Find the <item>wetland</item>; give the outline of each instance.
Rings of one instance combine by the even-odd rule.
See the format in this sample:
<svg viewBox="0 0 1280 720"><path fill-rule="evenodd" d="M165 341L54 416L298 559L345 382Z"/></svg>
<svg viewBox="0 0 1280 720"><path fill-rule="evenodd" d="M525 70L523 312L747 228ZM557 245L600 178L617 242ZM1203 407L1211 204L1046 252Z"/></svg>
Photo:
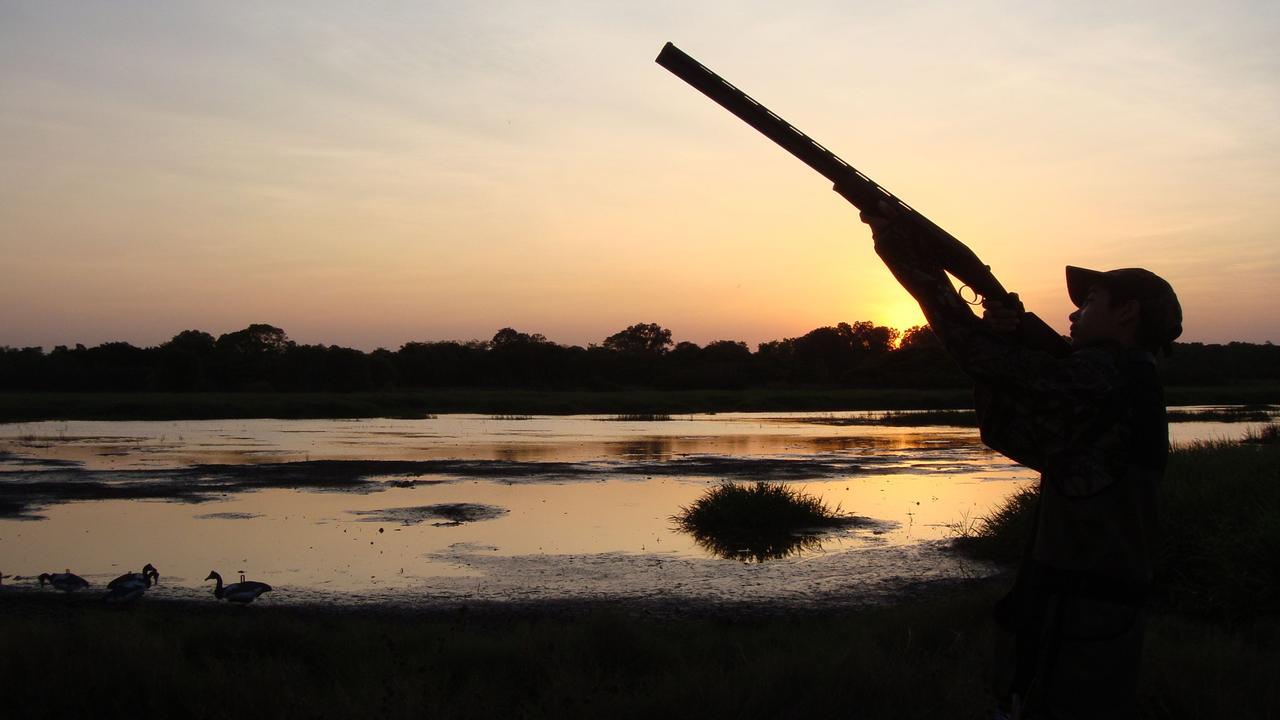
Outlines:
<svg viewBox="0 0 1280 720"><path fill-rule="evenodd" d="M839 413L730 413L631 418L614 415L542 416L442 415L416 419L291 420L49 421L0 425L0 565L11 587L34 583L35 575L71 568L96 586L145 561L160 567L165 581L147 597L195 598L209 592L202 579L210 569L243 570L278 589L262 603L432 606L460 602L636 600L676 604L694 602L827 606L872 603L908 588L990 575L996 567L948 552L956 532L1035 482L1034 474L981 446L975 430L924 411L914 426L906 413ZM846 518L798 541L773 543L787 551L750 552L682 529L673 516L722 484L767 481L810 495ZM1248 422L1228 422L1229 408L1182 408L1189 421L1170 425L1174 442L1241 437L1262 427L1257 416L1274 410L1252 407Z"/></svg>

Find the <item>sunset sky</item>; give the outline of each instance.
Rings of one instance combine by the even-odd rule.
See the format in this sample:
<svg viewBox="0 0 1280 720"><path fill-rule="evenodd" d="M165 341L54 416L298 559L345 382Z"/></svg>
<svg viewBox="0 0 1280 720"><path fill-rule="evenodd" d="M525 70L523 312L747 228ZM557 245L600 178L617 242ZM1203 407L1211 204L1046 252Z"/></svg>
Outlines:
<svg viewBox="0 0 1280 720"><path fill-rule="evenodd" d="M298 342L396 348L410 340L489 338L504 325L569 344L587 344L636 322L659 322L681 340L771 340L842 321L870 320L903 328L921 322L918 311L874 256L868 231L824 179L652 62L664 42L671 40L969 243L1028 306L1062 331L1069 311L1062 266L1144 266L1170 279L1183 301L1187 341L1280 341L1280 3L1270 2L633 2L74 2L0 2L0 346L159 342L189 327L218 334L263 321L282 327Z"/></svg>

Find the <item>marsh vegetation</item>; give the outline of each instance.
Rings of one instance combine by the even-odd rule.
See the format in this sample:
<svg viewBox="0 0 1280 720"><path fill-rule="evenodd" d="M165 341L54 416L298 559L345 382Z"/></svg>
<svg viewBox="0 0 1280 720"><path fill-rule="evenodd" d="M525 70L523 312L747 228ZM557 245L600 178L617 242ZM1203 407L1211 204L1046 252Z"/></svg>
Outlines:
<svg viewBox="0 0 1280 720"><path fill-rule="evenodd" d="M831 508L818 497L785 483L760 481L753 483L724 483L711 489L672 518L677 527L692 536L699 545L718 557L752 562L780 559L805 550L820 549L822 533L872 523L866 519L843 514L839 508Z"/></svg>
<svg viewBox="0 0 1280 720"><path fill-rule="evenodd" d="M1246 442L1198 441L1173 449L1161 490L1161 545L1156 558L1156 595L1158 604L1180 612L1218 618L1249 618L1280 613L1280 493L1280 443L1251 443L1246 435ZM1021 557L1035 508L1036 490L1029 488L1016 493L980 520L962 528L956 546L970 555L1014 564ZM1272 424L1253 437L1277 435Z"/></svg>
<svg viewBox="0 0 1280 720"><path fill-rule="evenodd" d="M1280 444L1280 424L1272 423L1258 428L1249 428L1244 435L1242 442L1250 444Z"/></svg>

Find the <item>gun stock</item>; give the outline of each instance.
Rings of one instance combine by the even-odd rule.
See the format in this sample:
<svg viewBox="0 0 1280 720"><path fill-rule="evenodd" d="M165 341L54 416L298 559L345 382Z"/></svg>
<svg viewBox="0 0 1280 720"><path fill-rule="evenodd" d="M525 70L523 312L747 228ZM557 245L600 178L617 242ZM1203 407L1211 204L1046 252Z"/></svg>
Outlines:
<svg viewBox="0 0 1280 720"><path fill-rule="evenodd" d="M909 230L928 239L931 248L946 271L984 298L1005 301L1009 293L971 249L864 174L751 97L668 41L657 57L656 62L770 139L832 182L836 191L861 210L881 214L880 203L887 203L898 211L897 223L909 225ZM1019 326L1019 336L1026 345L1061 357L1070 353L1069 344L1054 330L1032 313L1025 313Z"/></svg>

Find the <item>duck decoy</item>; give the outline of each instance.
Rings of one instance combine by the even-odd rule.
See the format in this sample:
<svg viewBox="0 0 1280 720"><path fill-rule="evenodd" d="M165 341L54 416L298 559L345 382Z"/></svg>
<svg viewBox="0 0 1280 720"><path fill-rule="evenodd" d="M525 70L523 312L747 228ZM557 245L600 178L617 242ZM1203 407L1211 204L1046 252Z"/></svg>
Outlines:
<svg viewBox="0 0 1280 720"><path fill-rule="evenodd" d="M148 587L159 582L159 574L156 568L149 563L143 566L142 571L137 573L129 572L118 577L107 584L108 589L115 589L126 584L130 585L143 584Z"/></svg>
<svg viewBox="0 0 1280 720"><path fill-rule="evenodd" d="M145 593L159 577L158 571L148 562L139 573L126 573L111 581L107 586L109 591L105 599L108 603L127 603L135 601Z"/></svg>
<svg viewBox="0 0 1280 720"><path fill-rule="evenodd" d="M243 604L248 604L264 593L272 591L272 587L266 583L244 580L244 574L241 572L241 581L224 587L221 575L215 571L211 571L205 580L216 580L216 585L213 591L215 598Z"/></svg>
<svg viewBox="0 0 1280 720"><path fill-rule="evenodd" d="M64 573L53 574L47 573L40 574L38 578L41 588L47 583L51 584L54 588L63 592L74 592L88 587L89 583L83 578L71 572L68 568Z"/></svg>

